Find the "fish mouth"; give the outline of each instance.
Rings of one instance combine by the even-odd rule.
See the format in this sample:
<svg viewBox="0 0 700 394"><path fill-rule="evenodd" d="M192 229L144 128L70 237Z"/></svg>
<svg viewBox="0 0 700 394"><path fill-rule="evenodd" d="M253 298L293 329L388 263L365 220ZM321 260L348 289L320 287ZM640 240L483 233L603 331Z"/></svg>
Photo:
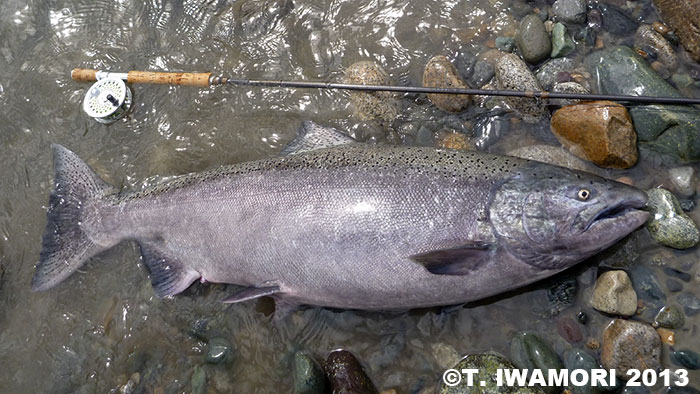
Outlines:
<svg viewBox="0 0 700 394"><path fill-rule="evenodd" d="M587 231L594 227L606 226L611 226L616 224L620 224L627 228L631 227L636 228L645 223L649 216L649 212L643 210L646 205L647 197L645 193L641 191L637 191L633 195L622 198L617 202L603 209L594 216L588 224L585 231Z"/></svg>

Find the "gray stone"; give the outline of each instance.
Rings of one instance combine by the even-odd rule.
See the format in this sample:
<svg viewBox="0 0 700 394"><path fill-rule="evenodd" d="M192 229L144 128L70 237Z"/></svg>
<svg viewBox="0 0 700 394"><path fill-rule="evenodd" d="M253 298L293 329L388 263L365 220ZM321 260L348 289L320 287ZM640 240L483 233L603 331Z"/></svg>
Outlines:
<svg viewBox="0 0 700 394"><path fill-rule="evenodd" d="M475 122L473 130L476 137L474 140L474 144L477 149L483 150L490 146L508 132L510 128L510 122L507 118L500 116L489 116L480 118Z"/></svg>
<svg viewBox="0 0 700 394"><path fill-rule="evenodd" d="M687 316L694 316L700 312L700 299L694 294L689 292L685 292L678 295L677 299L678 303L682 306Z"/></svg>
<svg viewBox="0 0 700 394"><path fill-rule="evenodd" d="M602 16L603 28L609 32L615 35L627 36L632 34L637 28L637 23L632 20L624 11L614 5L606 4L602 2L593 2L592 5L600 11Z"/></svg>
<svg viewBox="0 0 700 394"><path fill-rule="evenodd" d="M630 280L626 272L621 270L606 272L600 276L596 282L593 292L592 305L595 309L606 313L627 316L635 315L637 307L637 296L633 288Z"/></svg>
<svg viewBox="0 0 700 394"><path fill-rule="evenodd" d="M566 93L587 94L591 91L580 84L576 82L563 82L561 83L555 83L552 89L553 92L562 93ZM567 99L550 99L550 104L562 106L570 105L579 103L583 100Z"/></svg>
<svg viewBox="0 0 700 394"><path fill-rule="evenodd" d="M564 24L558 22L554 26L552 32L552 48L550 56L553 58L557 58L566 56L572 52L573 52L575 48L575 44L570 36L567 32L566 28Z"/></svg>
<svg viewBox="0 0 700 394"><path fill-rule="evenodd" d="M593 165L577 157L560 147L548 145L531 145L517 148L506 153L512 156L543 162L582 171L593 172L597 171Z"/></svg>
<svg viewBox="0 0 700 394"><path fill-rule="evenodd" d="M473 72L470 81L470 86L482 86L493 78L495 72L492 64L486 61L480 60L475 63Z"/></svg>
<svg viewBox="0 0 700 394"><path fill-rule="evenodd" d="M398 115L399 111L399 104L395 94L391 92L351 92L350 99L354 109L355 116L364 121L372 120L376 121L383 126L391 125ZM388 85L392 83L387 72L379 65L371 61L361 61L351 65L345 72L343 83L370 85Z"/></svg>
<svg viewBox="0 0 700 394"><path fill-rule="evenodd" d="M676 85L677 88L684 89L689 87L695 84L695 80L688 74L684 73L679 73L681 74L676 73L678 74L673 74L671 77L672 82Z"/></svg>
<svg viewBox="0 0 700 394"><path fill-rule="evenodd" d="M700 161L700 139L697 134L700 129L700 110L687 106L663 105L641 105L631 107L629 111L639 138L639 145L660 152L674 155L686 161ZM644 60L628 47L620 46L592 53L585 60L585 64L591 75L596 75L599 83L598 92L605 94L613 94L643 96L683 97L680 93L659 76Z"/></svg>
<svg viewBox="0 0 700 394"><path fill-rule="evenodd" d="M506 37L500 36L495 39L495 44L498 49L505 52L511 52L515 49L516 43L514 38L512 37Z"/></svg>
<svg viewBox="0 0 700 394"><path fill-rule="evenodd" d="M516 35L516 44L526 62L535 64L547 59L551 53L552 47L549 35L546 31L542 21L536 14L531 14L524 17L521 23L518 31Z"/></svg>
<svg viewBox="0 0 700 394"><path fill-rule="evenodd" d="M498 61L496 65L495 72L498 88L509 90L532 90L537 91L542 90L537 80L532 73L527 65L517 56L513 54L504 54ZM528 116L535 118L541 118L548 112L542 101L528 98L517 98L509 97L505 99L506 103L522 114Z"/></svg>
<svg viewBox="0 0 700 394"><path fill-rule="evenodd" d="M675 293L679 292L683 290L683 284L673 279L667 279L666 284L666 286L669 292Z"/></svg>
<svg viewBox="0 0 700 394"><path fill-rule="evenodd" d="M565 73L574 69L575 65L574 60L570 58L558 58L556 59L552 59L543 64L536 72L536 77L541 86L546 90L551 89L554 84L558 82L557 77L560 73Z"/></svg>
<svg viewBox="0 0 700 394"><path fill-rule="evenodd" d="M578 349L570 349L563 353L563 359L565 367L570 371L577 369L581 369L590 372L595 369L600 367L594 356L585 351ZM575 394L594 394L598 391L589 382L585 385L581 386L570 385L569 387L573 392Z"/></svg>
<svg viewBox="0 0 700 394"><path fill-rule="evenodd" d="M569 23L583 24L586 20L587 6L587 0L556 0L553 5L553 14L558 20Z"/></svg>
<svg viewBox="0 0 700 394"><path fill-rule="evenodd" d="M673 194L667 190L660 188L655 188L647 191L649 198L647 205L650 211L650 221L647 225L650 235L658 242L666 246L678 249L686 249L695 246L700 240L700 232L695 224L689 216L684 213L677 200Z"/></svg>
<svg viewBox="0 0 700 394"><path fill-rule="evenodd" d="M695 173L695 168L691 166L683 166L669 169L668 174L675 191L682 197L691 197L695 192L695 181L694 177Z"/></svg>
<svg viewBox="0 0 700 394"><path fill-rule="evenodd" d="M654 324L660 327L674 329L678 329L682 328L685 322L685 316L681 307L675 304L671 304L663 307L657 314L654 320Z"/></svg>
<svg viewBox="0 0 700 394"><path fill-rule="evenodd" d="M510 394L543 394L542 390L536 387L504 386L497 386L497 371L507 369L516 369L515 365L500 355L494 354L475 354L466 356L452 368L458 371L465 369L478 369L479 371L474 377L474 382L484 382L484 386L477 384L468 385L467 379L462 379L459 383L454 386L448 386L441 378L439 387L437 391L440 394L495 394L499 393Z"/></svg>
<svg viewBox="0 0 700 394"><path fill-rule="evenodd" d="M637 30L634 37L634 43L635 47L646 51L650 51L654 54L664 67L669 70L673 70L677 68L679 63L679 59L674 50L662 34L658 33L649 25L641 25Z"/></svg>
<svg viewBox="0 0 700 394"><path fill-rule="evenodd" d="M200 365L194 367L194 371L191 378L191 394L205 394L207 390L207 386L206 373L205 369Z"/></svg>

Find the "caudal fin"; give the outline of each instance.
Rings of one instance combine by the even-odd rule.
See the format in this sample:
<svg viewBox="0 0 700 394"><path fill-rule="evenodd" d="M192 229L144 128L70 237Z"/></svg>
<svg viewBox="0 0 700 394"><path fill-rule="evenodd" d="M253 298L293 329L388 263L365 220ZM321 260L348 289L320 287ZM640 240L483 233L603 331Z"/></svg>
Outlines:
<svg viewBox="0 0 700 394"><path fill-rule="evenodd" d="M43 236L41 253L32 282L32 290L37 291L47 290L64 280L90 258L104 249L98 245L94 244L83 230L84 216L86 207L94 207L94 203L105 195L112 192L113 188L101 179L74 153L62 146L53 144L52 147L54 159L54 189L50 195L46 229Z"/></svg>

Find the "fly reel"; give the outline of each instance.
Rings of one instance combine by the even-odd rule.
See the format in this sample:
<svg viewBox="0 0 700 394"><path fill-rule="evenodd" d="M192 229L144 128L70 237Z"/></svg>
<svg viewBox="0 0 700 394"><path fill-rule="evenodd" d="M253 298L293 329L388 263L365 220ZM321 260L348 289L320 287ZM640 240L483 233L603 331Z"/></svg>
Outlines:
<svg viewBox="0 0 700 394"><path fill-rule="evenodd" d="M83 109L86 114L94 119L99 123L108 124L112 123L123 117L129 110L132 104L132 92L122 79L110 77L99 80L93 84L87 92L83 104Z"/></svg>

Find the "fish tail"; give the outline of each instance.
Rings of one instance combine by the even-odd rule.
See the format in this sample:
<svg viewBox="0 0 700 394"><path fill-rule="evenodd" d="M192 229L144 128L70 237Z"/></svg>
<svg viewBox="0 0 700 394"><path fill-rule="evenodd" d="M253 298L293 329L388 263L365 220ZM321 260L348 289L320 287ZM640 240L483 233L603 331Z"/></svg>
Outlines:
<svg viewBox="0 0 700 394"><path fill-rule="evenodd" d="M113 187L98 177L89 166L74 153L59 144L52 145L54 161L54 189L50 195L46 229L43 235L41 253L32 282L32 290L37 291L46 290L58 284L79 268L90 258L106 249L105 247L95 244L84 230L83 225L87 207L93 207L97 201L107 194L113 193Z"/></svg>

